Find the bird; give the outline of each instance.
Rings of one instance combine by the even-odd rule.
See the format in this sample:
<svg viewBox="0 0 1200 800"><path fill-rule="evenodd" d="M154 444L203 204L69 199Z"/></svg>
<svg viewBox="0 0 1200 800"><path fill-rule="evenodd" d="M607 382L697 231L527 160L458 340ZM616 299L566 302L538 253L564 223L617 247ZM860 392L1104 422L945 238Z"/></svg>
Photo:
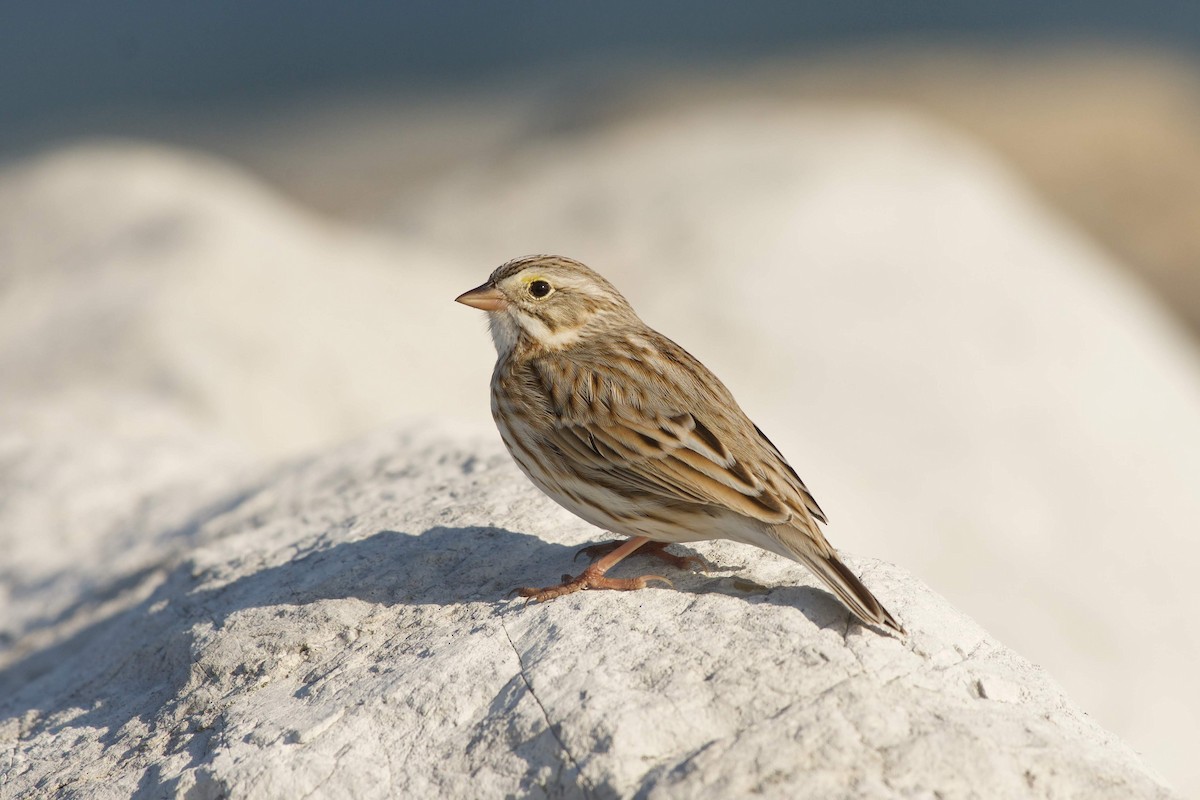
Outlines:
<svg viewBox="0 0 1200 800"><path fill-rule="evenodd" d="M723 539L756 546L803 564L862 622L904 636L904 628L839 557L818 526L828 520L807 487L777 447L744 413L728 389L710 370L678 344L645 324L612 283L579 261L556 255L531 255L511 260L495 269L485 283L456 297L458 303L485 311L497 358L491 380L491 411L504 444L520 469L545 495L594 526L627 538L582 550L598 557L578 576L563 575L562 583L547 587L523 587L513 591L531 601L546 601L584 589L640 590L652 581L671 582L660 574L621 579L605 575L616 563L638 550L679 565L695 559L669 555L664 548L673 543Z"/></svg>

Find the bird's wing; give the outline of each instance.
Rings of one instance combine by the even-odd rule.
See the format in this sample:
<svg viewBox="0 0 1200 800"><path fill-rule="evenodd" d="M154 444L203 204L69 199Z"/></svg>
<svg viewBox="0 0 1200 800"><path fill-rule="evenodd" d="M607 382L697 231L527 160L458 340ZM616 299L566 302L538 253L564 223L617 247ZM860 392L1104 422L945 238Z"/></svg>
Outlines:
<svg viewBox="0 0 1200 800"><path fill-rule="evenodd" d="M653 380L640 373L625 374L620 362L556 365L551 374L540 375L551 401L555 424L550 434L553 444L587 470L590 477L620 491L649 492L670 501L720 506L769 524L808 523L812 517L824 521L823 513L781 454L743 414L721 383L681 348L678 352L695 364L675 363L688 378L682 387ZM695 393L690 411L677 394Z"/></svg>
<svg viewBox="0 0 1200 800"><path fill-rule="evenodd" d="M789 486L790 490L798 496L811 516L824 524L828 521L826 516L798 474L778 449L757 425L753 425L755 431L759 438L771 455L775 464L782 469L782 477Z"/></svg>
<svg viewBox="0 0 1200 800"><path fill-rule="evenodd" d="M632 419L615 415L601 421L593 420L564 424L559 427L560 438L571 437L603 458L603 470L611 480L630 489L651 492L674 500L722 506L770 524L783 524L792 516L765 483L747 470L695 415L687 411L668 416Z"/></svg>

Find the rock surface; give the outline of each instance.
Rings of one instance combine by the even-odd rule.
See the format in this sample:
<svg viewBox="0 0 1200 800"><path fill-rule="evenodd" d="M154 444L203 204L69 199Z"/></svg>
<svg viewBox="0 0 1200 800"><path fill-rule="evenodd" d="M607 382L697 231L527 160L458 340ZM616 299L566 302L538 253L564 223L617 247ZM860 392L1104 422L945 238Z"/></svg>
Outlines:
<svg viewBox="0 0 1200 800"><path fill-rule="evenodd" d="M255 490L161 538L162 554L105 607L85 606L64 615L58 636L6 663L0 673L0 793L5 797L623 797L1003 797L1169 797L1132 751L1081 713L1042 671L1010 651L912 577L879 561L849 559L911 631L904 642L859 627L800 567L754 549L723 543L698 546L719 568L708 575L677 574L675 590L582 593L539 606L505 598L515 584L552 582L596 531L538 495L495 444L405 432L375 436L262 476Z"/></svg>

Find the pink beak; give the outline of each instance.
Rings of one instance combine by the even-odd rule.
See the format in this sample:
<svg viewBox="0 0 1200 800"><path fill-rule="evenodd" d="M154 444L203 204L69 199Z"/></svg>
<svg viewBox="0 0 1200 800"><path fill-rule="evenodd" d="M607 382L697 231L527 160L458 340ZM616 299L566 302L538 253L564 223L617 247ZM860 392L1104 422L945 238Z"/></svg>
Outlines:
<svg viewBox="0 0 1200 800"><path fill-rule="evenodd" d="M488 282L482 285L462 294L454 300L459 303L489 312L504 310L507 306L507 301L502 293Z"/></svg>

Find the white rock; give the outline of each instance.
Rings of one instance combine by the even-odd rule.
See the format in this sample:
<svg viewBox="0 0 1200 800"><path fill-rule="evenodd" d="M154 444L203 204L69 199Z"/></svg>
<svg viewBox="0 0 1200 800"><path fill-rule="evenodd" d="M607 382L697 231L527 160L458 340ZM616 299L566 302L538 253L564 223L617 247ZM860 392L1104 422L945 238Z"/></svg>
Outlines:
<svg viewBox="0 0 1200 800"><path fill-rule="evenodd" d="M505 598L516 583L550 583L571 566L571 553L598 533L537 494L493 443L403 433L375 436L270 475L235 507L208 516L188 538L191 554L164 558L116 608L80 609L61 639L0 667L2 796L143 797L730 797L758 793L772 797L1170 797L1132 751L1075 709L1044 672L1017 656L904 572L874 560L850 560L912 632L906 643L859 627L801 568L766 553L724 542L701 547L722 569L709 575L676 575L676 589L581 593L539 606ZM1004 700L981 696L979 686L1017 686ZM635 558L622 571L647 568Z"/></svg>

